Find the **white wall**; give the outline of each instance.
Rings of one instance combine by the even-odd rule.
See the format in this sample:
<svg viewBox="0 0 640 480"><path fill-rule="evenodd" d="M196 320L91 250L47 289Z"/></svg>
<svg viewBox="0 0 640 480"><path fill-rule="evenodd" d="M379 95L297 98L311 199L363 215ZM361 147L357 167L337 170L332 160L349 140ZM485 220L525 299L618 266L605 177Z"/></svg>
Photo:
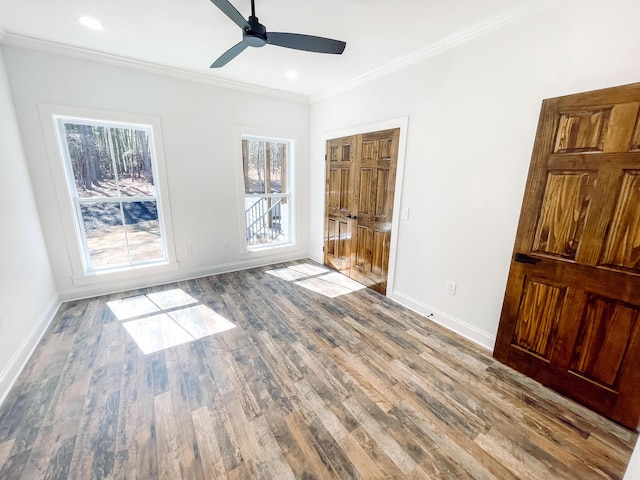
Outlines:
<svg viewBox="0 0 640 480"><path fill-rule="evenodd" d="M636 480L640 479L640 443L637 443L631 457L630 463L628 465L627 470L624 477L624 480Z"/></svg>
<svg viewBox="0 0 640 480"><path fill-rule="evenodd" d="M38 207L56 281L63 299L97 294L225 271L287 258L296 258L308 255L308 129L309 107L308 102L233 90L107 64L83 60L53 53L5 45L5 59ZM87 286L73 283L68 248L76 240L65 238L58 203L66 200L56 197L38 111L39 104L62 105L158 117L162 125L164 149L179 270L125 281L108 281ZM291 134L297 138L295 166L297 194L295 205L298 213L297 248L278 251L270 257L240 253L240 218L238 205L237 168L240 141L235 137L237 127L248 127L253 131L281 132L286 139ZM193 256L184 256L184 245L193 245ZM222 251L222 241L230 243L229 251Z"/></svg>
<svg viewBox="0 0 640 480"><path fill-rule="evenodd" d="M39 339L58 305L55 286L40 225L14 110L5 71L4 59L0 50L0 288L0 403Z"/></svg>
<svg viewBox="0 0 640 480"><path fill-rule="evenodd" d="M435 312L435 319L492 349L495 338L541 101L545 98L640 81L640 63L637 59L640 36L636 18L640 18L640 2L629 0L610 2L571 0L553 9L502 28L333 97L311 104L311 250L315 259L322 256L324 185L323 133L405 116L409 117L405 170L401 195L395 198L411 210L408 220L400 220L393 298L423 313ZM458 283L455 297L445 293L448 279Z"/></svg>

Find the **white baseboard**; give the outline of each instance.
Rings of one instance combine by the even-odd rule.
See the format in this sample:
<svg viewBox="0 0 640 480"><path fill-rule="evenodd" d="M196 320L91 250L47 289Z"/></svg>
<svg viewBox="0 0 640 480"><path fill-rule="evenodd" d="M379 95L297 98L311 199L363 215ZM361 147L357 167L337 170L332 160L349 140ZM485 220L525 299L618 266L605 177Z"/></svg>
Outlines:
<svg viewBox="0 0 640 480"><path fill-rule="evenodd" d="M400 292L394 291L391 297L393 300L433 321L438 324L490 350L493 350L496 337L452 316L431 307Z"/></svg>
<svg viewBox="0 0 640 480"><path fill-rule="evenodd" d="M133 289L144 288L220 274L260 267L272 264L309 258L309 253L300 251L295 251L284 254L263 255L236 262L215 265L203 268L189 269L180 268L179 270L157 275L151 275L144 277L136 277L124 280L114 281L106 281L102 284L70 289L59 293L62 302L73 301L103 295L112 294Z"/></svg>
<svg viewBox="0 0 640 480"><path fill-rule="evenodd" d="M0 373L0 404L1 406L11 389L17 380L21 372L32 355L55 316L61 304L60 298L57 294L50 301L28 334L24 339L5 367Z"/></svg>

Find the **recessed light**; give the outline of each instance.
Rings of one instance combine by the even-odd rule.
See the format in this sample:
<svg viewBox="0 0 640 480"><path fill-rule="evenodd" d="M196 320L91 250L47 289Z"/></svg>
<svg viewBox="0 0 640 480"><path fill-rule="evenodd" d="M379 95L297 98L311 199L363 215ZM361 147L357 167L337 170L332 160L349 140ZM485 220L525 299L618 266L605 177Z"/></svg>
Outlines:
<svg viewBox="0 0 640 480"><path fill-rule="evenodd" d="M286 77L291 80L296 80L298 77L298 72L294 71L289 71L286 73Z"/></svg>
<svg viewBox="0 0 640 480"><path fill-rule="evenodd" d="M84 16L82 16L78 18L78 20L82 25L88 28L95 30L103 30L104 27L100 21L92 17Z"/></svg>

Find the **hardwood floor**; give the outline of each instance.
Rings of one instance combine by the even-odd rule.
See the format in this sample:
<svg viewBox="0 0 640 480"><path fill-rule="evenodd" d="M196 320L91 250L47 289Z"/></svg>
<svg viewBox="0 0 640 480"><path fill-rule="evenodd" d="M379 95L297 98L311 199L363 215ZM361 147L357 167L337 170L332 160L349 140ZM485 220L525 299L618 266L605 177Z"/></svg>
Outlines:
<svg viewBox="0 0 640 480"><path fill-rule="evenodd" d="M637 435L585 409L496 362L488 352L370 290L353 288L310 261L299 261L64 304L0 410L0 479L157 479L283 479L382 478L577 479L622 478ZM151 353L144 354L134 337Z"/></svg>

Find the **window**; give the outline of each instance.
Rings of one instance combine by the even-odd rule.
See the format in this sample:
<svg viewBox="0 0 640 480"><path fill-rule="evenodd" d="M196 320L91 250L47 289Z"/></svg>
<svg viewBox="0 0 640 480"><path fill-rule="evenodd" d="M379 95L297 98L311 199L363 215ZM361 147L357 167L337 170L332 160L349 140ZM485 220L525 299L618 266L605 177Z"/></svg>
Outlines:
<svg viewBox="0 0 640 480"><path fill-rule="evenodd" d="M252 250L273 246L288 245L294 242L291 234L290 159L292 153L292 142L280 140L251 137L242 137L242 156L244 179L244 208L245 236L247 249Z"/></svg>
<svg viewBox="0 0 640 480"><path fill-rule="evenodd" d="M153 134L153 128L149 125L130 124L117 122L54 116L69 194L75 216L77 236L80 241L85 273L93 273L125 267L158 263L167 263L168 259L161 212Z"/></svg>

